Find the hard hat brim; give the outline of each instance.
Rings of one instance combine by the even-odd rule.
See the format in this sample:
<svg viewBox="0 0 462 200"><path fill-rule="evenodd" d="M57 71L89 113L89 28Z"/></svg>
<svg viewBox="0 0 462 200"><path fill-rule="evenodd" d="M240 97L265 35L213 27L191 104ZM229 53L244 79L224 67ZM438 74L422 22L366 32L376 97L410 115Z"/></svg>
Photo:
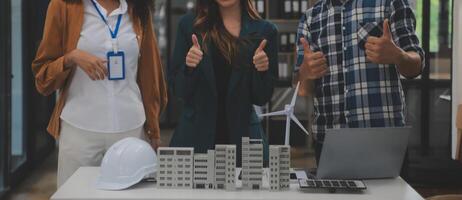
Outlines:
<svg viewBox="0 0 462 200"><path fill-rule="evenodd" d="M145 176L150 174L156 172L156 165L146 167L139 170L134 176L125 178L125 180L123 181L118 182L113 180L104 180L104 179L100 174L98 177L95 183L95 185L96 189L103 190L121 190L126 189L140 182Z"/></svg>

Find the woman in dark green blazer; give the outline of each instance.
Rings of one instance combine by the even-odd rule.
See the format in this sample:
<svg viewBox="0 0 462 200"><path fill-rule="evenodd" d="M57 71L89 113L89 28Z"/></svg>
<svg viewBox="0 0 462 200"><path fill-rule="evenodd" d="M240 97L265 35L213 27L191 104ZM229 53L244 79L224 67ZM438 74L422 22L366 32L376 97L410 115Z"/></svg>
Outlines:
<svg viewBox="0 0 462 200"><path fill-rule="evenodd" d="M265 154L267 155L267 141L259 120L252 105L264 106L272 97L274 79L277 75L278 56L277 51L277 43L278 34L275 25L267 21L261 19L252 6L251 0L199 0L197 6L196 13L187 14L181 18L179 23L173 58L173 64L169 71L169 84L183 108L179 122L169 146L180 147L194 147L196 152L205 152L209 149L214 149L215 144L237 144L238 165L240 165L240 149L242 137L262 138L265 146Z"/></svg>

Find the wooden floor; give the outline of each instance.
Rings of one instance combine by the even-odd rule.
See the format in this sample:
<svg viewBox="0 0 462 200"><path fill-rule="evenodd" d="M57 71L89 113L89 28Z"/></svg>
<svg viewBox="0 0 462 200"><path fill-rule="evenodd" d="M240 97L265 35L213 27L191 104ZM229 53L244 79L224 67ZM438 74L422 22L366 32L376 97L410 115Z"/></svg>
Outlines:
<svg viewBox="0 0 462 200"><path fill-rule="evenodd" d="M32 172L30 176L17 187L13 189L5 199L6 200L48 200L56 190L56 178L57 158L57 154L56 152L51 155L39 166ZM295 168L314 168L316 164L313 158L312 152L295 148L291 151L292 159L292 166ZM425 198L432 196L446 194L462 194L462 188L414 188ZM166 130L162 135L168 136L163 138L165 142L170 140L171 131Z"/></svg>

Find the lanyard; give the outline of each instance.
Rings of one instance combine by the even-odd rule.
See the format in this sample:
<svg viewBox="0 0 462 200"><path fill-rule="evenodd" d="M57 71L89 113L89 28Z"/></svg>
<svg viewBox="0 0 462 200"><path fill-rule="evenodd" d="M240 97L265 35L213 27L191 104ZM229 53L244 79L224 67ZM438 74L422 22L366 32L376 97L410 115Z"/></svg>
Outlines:
<svg viewBox="0 0 462 200"><path fill-rule="evenodd" d="M100 16L101 18L107 26L111 35L113 48L114 52L116 53L118 52L117 37L119 29L122 19L122 14L119 14L118 17L114 32L112 31L106 19L98 7L95 1L95 0L90 1L92 2L96 10Z"/></svg>

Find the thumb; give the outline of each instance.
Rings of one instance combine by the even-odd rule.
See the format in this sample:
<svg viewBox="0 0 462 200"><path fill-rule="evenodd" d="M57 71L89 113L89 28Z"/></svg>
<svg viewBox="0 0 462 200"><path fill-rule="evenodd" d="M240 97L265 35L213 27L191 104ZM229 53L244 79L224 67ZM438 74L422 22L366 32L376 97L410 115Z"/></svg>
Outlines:
<svg viewBox="0 0 462 200"><path fill-rule="evenodd" d="M198 41L198 39L196 35L194 34L192 34L192 40L193 46L194 46L199 49L201 49L201 47Z"/></svg>
<svg viewBox="0 0 462 200"><path fill-rule="evenodd" d="M389 39L391 39L392 38L391 33L389 26L389 20L387 19L385 19L383 23L383 33L382 37Z"/></svg>
<svg viewBox="0 0 462 200"><path fill-rule="evenodd" d="M267 40L265 39L263 39L259 46L256 50L256 53L263 51L266 46L267 42Z"/></svg>
<svg viewBox="0 0 462 200"><path fill-rule="evenodd" d="M305 38L301 37L303 38L300 38L300 42L302 43L305 55L306 54L311 54L312 52L312 51L308 42Z"/></svg>

